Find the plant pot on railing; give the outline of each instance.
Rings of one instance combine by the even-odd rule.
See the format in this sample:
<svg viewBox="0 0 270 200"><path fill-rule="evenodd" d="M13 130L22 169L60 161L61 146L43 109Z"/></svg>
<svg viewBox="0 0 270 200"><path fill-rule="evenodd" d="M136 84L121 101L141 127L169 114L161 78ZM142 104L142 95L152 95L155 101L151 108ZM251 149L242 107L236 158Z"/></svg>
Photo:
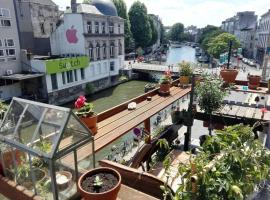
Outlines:
<svg viewBox="0 0 270 200"><path fill-rule="evenodd" d="M225 83L227 84L234 83L236 78L238 74L238 71L234 69L223 69L220 71L220 75Z"/></svg>
<svg viewBox="0 0 270 200"><path fill-rule="evenodd" d="M169 95L170 93L170 83L164 83L160 84L160 86L159 93L162 95Z"/></svg>
<svg viewBox="0 0 270 200"><path fill-rule="evenodd" d="M249 75L248 78L249 83L248 84L249 89L255 89L255 90L260 86L261 76L255 75Z"/></svg>
<svg viewBox="0 0 270 200"><path fill-rule="evenodd" d="M78 188L81 195L84 199L85 200L116 200L119 191L121 186L121 175L116 170L109 168L104 167L100 168L97 168L89 171L83 174L79 179L78 184Z"/></svg>
<svg viewBox="0 0 270 200"><path fill-rule="evenodd" d="M92 116L86 117L80 117L80 119L91 131L94 135L97 133L97 114L93 113L95 114L92 114Z"/></svg>
<svg viewBox="0 0 270 200"><path fill-rule="evenodd" d="M186 85L190 83L190 77L188 76L180 76L179 81L180 84L182 85Z"/></svg>

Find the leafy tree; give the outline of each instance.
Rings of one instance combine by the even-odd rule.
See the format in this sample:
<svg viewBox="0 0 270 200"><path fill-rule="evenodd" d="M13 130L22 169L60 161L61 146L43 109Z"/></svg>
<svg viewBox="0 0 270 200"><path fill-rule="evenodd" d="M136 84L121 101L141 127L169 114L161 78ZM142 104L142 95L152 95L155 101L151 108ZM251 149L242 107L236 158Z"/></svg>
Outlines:
<svg viewBox="0 0 270 200"><path fill-rule="evenodd" d="M154 22L152 18L150 17L149 16L150 27L151 25L152 38L149 44L150 46L155 44L157 41L158 37L158 33L156 27L154 26Z"/></svg>
<svg viewBox="0 0 270 200"><path fill-rule="evenodd" d="M131 7L128 14L129 14L129 16L131 27L131 31L135 40L136 44L136 48L137 47L141 46L143 48L147 47L151 41L152 37L151 27L147 13L147 9L145 5L139 1L135 1Z"/></svg>
<svg viewBox="0 0 270 200"><path fill-rule="evenodd" d="M124 25L125 39L125 51L128 51L132 49L132 41L133 37L130 28L130 22L129 17L127 13L127 8L125 2L122 0L113 0L113 2L115 5L117 9L118 14L121 18L125 19Z"/></svg>
<svg viewBox="0 0 270 200"><path fill-rule="evenodd" d="M222 33L212 39L209 43L209 48L207 49L208 53L216 58L218 58L220 54L227 52L229 47L229 42L232 41L232 48L235 49L239 48L240 47L240 43L238 39L233 35L229 33Z"/></svg>
<svg viewBox="0 0 270 200"><path fill-rule="evenodd" d="M184 25L181 23L177 23L173 25L169 33L169 39L173 41L179 41L179 42L183 40L184 36Z"/></svg>
<svg viewBox="0 0 270 200"><path fill-rule="evenodd" d="M165 40L166 35L165 37L166 32L165 34L165 29L163 24L161 21L161 23L160 30L161 28L160 33L160 40L161 44L165 43L165 42L166 38Z"/></svg>
<svg viewBox="0 0 270 200"><path fill-rule="evenodd" d="M206 27L202 29L201 34L198 40L199 43L201 44L204 39L210 34L214 31L220 30L218 29L220 28L212 25L207 25Z"/></svg>
<svg viewBox="0 0 270 200"><path fill-rule="evenodd" d="M210 41L215 37L222 33L224 33L222 30L218 29L219 30L214 30L205 35L205 36L202 42L201 43L202 48L207 51L208 50Z"/></svg>

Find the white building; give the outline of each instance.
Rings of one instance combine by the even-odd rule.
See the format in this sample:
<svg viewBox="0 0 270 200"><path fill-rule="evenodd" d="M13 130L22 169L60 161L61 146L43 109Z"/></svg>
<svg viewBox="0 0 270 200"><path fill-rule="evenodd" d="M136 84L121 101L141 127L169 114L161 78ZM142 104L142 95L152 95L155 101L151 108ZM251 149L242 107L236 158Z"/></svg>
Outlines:
<svg viewBox="0 0 270 200"><path fill-rule="evenodd" d="M87 93L90 87L94 87L96 91L116 84L118 80L119 70L123 68L124 62L124 20L117 15L117 11L113 3L109 0L93 0L91 4L77 4L72 0L71 10L67 10L62 17L62 22L51 35L51 40L52 57L44 57L33 60L31 65L40 71L46 73L45 80L47 87L48 99L50 103L61 104L74 99L80 94Z"/></svg>

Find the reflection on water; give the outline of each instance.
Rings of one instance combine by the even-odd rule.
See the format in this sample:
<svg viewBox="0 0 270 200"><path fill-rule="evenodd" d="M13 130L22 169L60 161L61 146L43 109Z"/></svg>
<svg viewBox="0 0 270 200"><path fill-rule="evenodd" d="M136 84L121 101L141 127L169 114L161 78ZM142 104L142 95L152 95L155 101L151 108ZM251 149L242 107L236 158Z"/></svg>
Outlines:
<svg viewBox="0 0 270 200"><path fill-rule="evenodd" d="M170 48L167 54L167 65L172 64L176 64L181 62L182 61L196 62L195 51L195 49L189 46L185 46L181 48Z"/></svg>

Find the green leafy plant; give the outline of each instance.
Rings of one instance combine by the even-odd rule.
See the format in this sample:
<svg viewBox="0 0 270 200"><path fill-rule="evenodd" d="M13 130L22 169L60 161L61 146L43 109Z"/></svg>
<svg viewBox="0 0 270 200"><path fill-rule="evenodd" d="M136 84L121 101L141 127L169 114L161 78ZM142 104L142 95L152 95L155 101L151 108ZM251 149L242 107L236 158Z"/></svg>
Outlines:
<svg viewBox="0 0 270 200"><path fill-rule="evenodd" d="M93 94L95 90L95 86L91 83L87 83L86 86L85 90L86 88L86 92L89 96L89 94Z"/></svg>
<svg viewBox="0 0 270 200"><path fill-rule="evenodd" d="M193 70L191 66L191 63L189 62L181 61L183 62L179 63L179 71L181 76L191 76L193 72Z"/></svg>
<svg viewBox="0 0 270 200"><path fill-rule="evenodd" d="M41 135L40 137L40 140L39 141L35 143L35 148L41 151L42 152L46 153L50 153L52 150L52 142L47 138L44 139Z"/></svg>
<svg viewBox="0 0 270 200"><path fill-rule="evenodd" d="M94 182L93 186L96 188L98 188L102 187L103 183L102 179L98 176L96 176Z"/></svg>
<svg viewBox="0 0 270 200"><path fill-rule="evenodd" d="M4 117L5 112L6 112L8 107L4 102L0 100L0 119L1 121Z"/></svg>
<svg viewBox="0 0 270 200"><path fill-rule="evenodd" d="M220 200L238 200L245 199L254 192L255 188L265 180L269 179L270 155L270 151L264 148L262 144L258 141L254 140L254 134L251 127L245 126L242 124L226 127L223 131L219 131L216 136L208 137L199 154L187 164L182 164L178 166L178 177L186 180L179 186L173 199L178 199L191 200L195 198L197 199ZM169 166L168 161L165 165Z"/></svg>

